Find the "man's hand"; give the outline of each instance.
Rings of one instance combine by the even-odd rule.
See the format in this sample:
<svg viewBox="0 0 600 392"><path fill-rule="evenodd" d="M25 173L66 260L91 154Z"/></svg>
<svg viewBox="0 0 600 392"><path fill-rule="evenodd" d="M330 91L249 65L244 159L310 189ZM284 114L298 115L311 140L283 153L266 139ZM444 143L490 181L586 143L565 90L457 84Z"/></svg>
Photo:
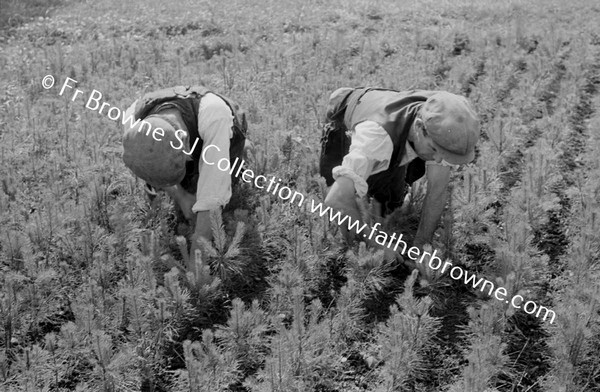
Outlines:
<svg viewBox="0 0 600 392"><path fill-rule="evenodd" d="M201 250L200 242L200 238L204 238L208 242L212 241L212 228L210 218L210 211L201 211L196 214L195 230L191 238L190 251L190 256L189 260L191 265L188 266L188 269L194 265L195 261L195 253L196 249Z"/></svg>
<svg viewBox="0 0 600 392"><path fill-rule="evenodd" d="M324 204L329 207L343 214L347 214L352 221L360 221L361 216L356 202L354 182L350 179L346 177L339 177L332 186L325 199ZM357 234L358 233L349 231L346 224L344 224L339 226L347 242L351 243L354 239Z"/></svg>
<svg viewBox="0 0 600 392"><path fill-rule="evenodd" d="M430 240L420 237L416 237L411 245L417 247L422 250L427 246L431 246Z"/></svg>
<svg viewBox="0 0 600 392"><path fill-rule="evenodd" d="M403 263L403 259L401 255L398 251L393 251L393 250L386 247L384 249L384 260L388 262L392 262L397 260Z"/></svg>
<svg viewBox="0 0 600 392"><path fill-rule="evenodd" d="M181 209L184 216L188 221L192 222L194 219L196 214L193 212L192 208L196 201L196 199L195 195L186 192L186 195L183 196L181 201L178 203Z"/></svg>
<svg viewBox="0 0 600 392"><path fill-rule="evenodd" d="M169 196L175 201L181 210L184 216L188 221L193 222L195 214L192 209L196 201L195 195L185 191L181 185L176 185L164 189Z"/></svg>

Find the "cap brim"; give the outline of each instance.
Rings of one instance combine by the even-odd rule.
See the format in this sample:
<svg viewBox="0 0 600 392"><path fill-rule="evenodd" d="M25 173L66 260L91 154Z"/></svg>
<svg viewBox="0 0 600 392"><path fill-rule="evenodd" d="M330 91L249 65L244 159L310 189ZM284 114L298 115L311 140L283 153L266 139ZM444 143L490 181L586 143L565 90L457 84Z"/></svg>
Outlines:
<svg viewBox="0 0 600 392"><path fill-rule="evenodd" d="M473 161L475 156L475 152L474 149L467 153L468 154L462 155L456 154L449 151L436 144L436 147L442 156L443 160L451 164L456 165L461 165L469 163Z"/></svg>

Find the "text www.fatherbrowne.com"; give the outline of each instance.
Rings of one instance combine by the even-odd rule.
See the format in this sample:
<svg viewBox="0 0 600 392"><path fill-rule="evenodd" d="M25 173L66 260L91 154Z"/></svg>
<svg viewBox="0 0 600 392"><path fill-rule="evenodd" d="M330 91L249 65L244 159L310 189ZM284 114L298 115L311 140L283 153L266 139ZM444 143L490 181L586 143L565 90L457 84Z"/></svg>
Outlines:
<svg viewBox="0 0 600 392"><path fill-rule="evenodd" d="M531 301L524 302L524 298L517 294L509 298L507 290L503 286L496 287L494 283L490 281L469 273L459 266L455 266L449 261L442 261L437 255L437 249L431 253L424 251L415 246L409 248L407 243L403 240L403 233L398 236L395 232L390 236L386 232L378 230L379 222L371 227L352 218L311 199L310 209L312 213L318 213L321 217L326 216L331 221L342 227L345 223L348 229L370 240L375 236L375 243L397 252L401 246L400 254L408 256L412 260L420 264L426 261L429 268L442 274L448 271L451 278L457 281L461 280L482 292L486 290L489 296L493 296L498 300L508 303L516 309L522 309L528 314L535 314L539 319L543 314L543 321L550 317L550 323L553 323L556 315L554 311ZM264 175L257 175L250 169L244 169L244 160L237 159L232 163L227 158L223 158L216 162L210 160L206 153L212 149L221 150L217 145L204 146L201 155L204 163L208 165L216 165L219 170L226 171L248 183L253 183L257 188L264 189L283 200L292 203L297 202L299 207L303 206L305 201L304 195L285 186L281 186L280 180L272 176L269 181ZM132 128L138 126L140 132L147 125L146 135L158 141L164 136L164 132L161 128L151 129L151 125L144 121L125 114L122 110L101 100L103 96L98 90L93 90L86 101L85 107L101 114L106 107L106 116L113 121L119 120L123 125L127 124ZM70 101L75 101L80 95L85 95L83 91L75 88L77 81L70 78L66 78L58 95L61 95L67 90L75 89ZM174 149L180 150L187 155L191 155L192 150L196 147L196 143L189 152L184 150L183 131L178 130L176 135L180 143L176 145L170 144ZM55 81L53 75L46 75L41 82L44 89L49 89L53 87Z"/></svg>

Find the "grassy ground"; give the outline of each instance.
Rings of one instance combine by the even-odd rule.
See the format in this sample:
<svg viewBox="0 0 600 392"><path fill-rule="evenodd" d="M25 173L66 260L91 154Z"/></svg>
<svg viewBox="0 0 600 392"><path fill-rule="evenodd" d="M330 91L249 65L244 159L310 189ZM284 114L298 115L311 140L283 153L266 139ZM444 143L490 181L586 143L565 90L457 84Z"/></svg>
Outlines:
<svg viewBox="0 0 600 392"><path fill-rule="evenodd" d="M63 1L57 0L46 1L36 0L28 0L24 1L12 0L2 0L0 3L0 8L2 11L0 18L0 29L6 33L9 30L14 29L25 23L26 23L37 17L45 17L49 15L61 5Z"/></svg>
<svg viewBox="0 0 600 392"><path fill-rule="evenodd" d="M600 7L591 1L426 1L412 3L390 1L187 1L66 1L56 2L1 2L0 120L0 390L161 391L600 391L598 260L599 167ZM254 171L278 177L291 188L322 201L325 182L317 175L320 131L329 93L338 87L371 85L399 89L442 89L468 96L482 118L482 136L475 163L454 174L451 200L433 245L454 262L556 311L558 321L551 325L447 278L414 281L405 267L384 264L371 250L346 249L325 220L251 187L242 187L224 217L225 242L216 251L220 256L199 261L197 270L186 275L171 268L181 262L182 235L188 231L163 194L152 204L143 196L142 185L124 166L120 158L121 128L103 113L84 107L93 88L112 106L124 109L139 95L168 85L203 83L235 99L247 110L251 137L258 151L252 164ZM414 235L420 208L418 191L407 215L396 215L386 223L387 231ZM84 95L72 101L72 91L58 95L66 76L76 80ZM56 78L55 87L45 90L40 81L48 73ZM231 244L236 229L242 235L240 244Z"/></svg>

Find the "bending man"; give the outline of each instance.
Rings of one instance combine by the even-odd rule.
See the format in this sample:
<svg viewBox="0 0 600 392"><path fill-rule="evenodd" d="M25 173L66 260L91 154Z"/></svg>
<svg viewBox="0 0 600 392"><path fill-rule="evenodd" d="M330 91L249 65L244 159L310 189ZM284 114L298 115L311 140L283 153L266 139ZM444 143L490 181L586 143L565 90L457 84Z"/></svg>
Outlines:
<svg viewBox="0 0 600 392"><path fill-rule="evenodd" d="M196 224L191 243L192 257L198 245L197 238L202 237L210 241L212 237L210 212L222 208L230 201L232 189L232 182L236 177L206 162L217 162L224 158L233 162L236 158L241 159L244 148L247 126L244 114L234 102L201 86L191 87L178 86L150 93L135 101L124 114L125 122L123 141L123 159L126 166L147 183L146 191L152 193L154 188L163 189L172 197L188 220ZM127 122L128 116L132 116L131 121Z"/></svg>
<svg viewBox="0 0 600 392"><path fill-rule="evenodd" d="M471 162L474 158L474 149L479 137L479 124L477 116L465 97L441 91L399 91L371 88L340 88L331 95L327 113L327 122L323 132L320 171L330 187L325 204L346 214L355 220L361 219L355 197L372 196L379 207L379 215L384 216L402 205L408 186L426 174L427 191L417 232L414 241L414 246L420 246L431 241L446 202L446 191L452 167ZM355 236L345 230L346 238L350 240Z"/></svg>

